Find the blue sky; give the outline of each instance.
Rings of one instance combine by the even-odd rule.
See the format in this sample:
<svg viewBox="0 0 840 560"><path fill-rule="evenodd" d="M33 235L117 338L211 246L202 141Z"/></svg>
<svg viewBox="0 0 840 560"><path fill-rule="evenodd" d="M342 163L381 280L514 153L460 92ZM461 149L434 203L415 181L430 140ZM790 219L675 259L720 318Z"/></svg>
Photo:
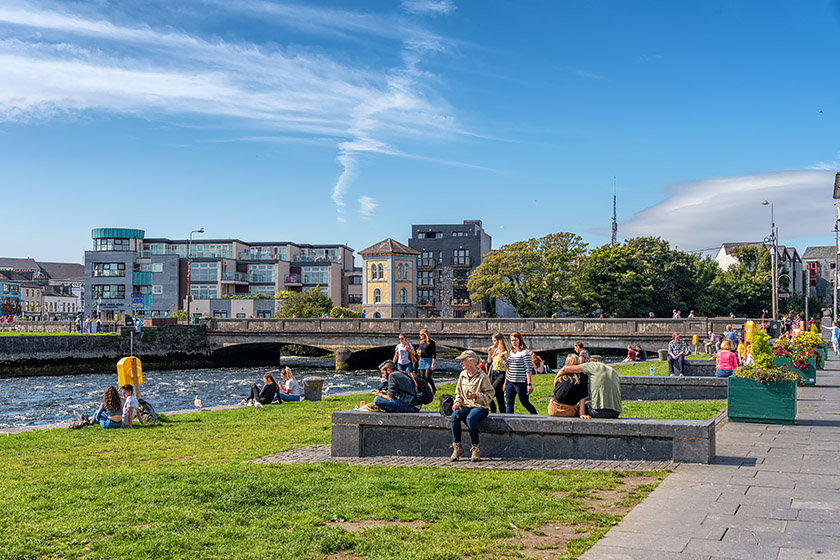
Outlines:
<svg viewBox="0 0 840 560"><path fill-rule="evenodd" d="M832 1L530 1L397 0L386 2L302 2L215 0L3 0L0 7L0 174L6 206L0 238L0 256L81 262L93 227L143 228L150 237L186 238L190 230L205 227L207 238L347 244L358 251L388 236L405 242L412 223L459 223L465 219L482 219L496 246L557 231L577 232L593 247L608 242L612 212L613 177L617 177L619 236L659 235L685 250L715 247L726 241L760 240L769 232L770 212L760 201L772 200L782 243L799 248L833 243L832 183L840 164L840 48L840 3Z"/></svg>

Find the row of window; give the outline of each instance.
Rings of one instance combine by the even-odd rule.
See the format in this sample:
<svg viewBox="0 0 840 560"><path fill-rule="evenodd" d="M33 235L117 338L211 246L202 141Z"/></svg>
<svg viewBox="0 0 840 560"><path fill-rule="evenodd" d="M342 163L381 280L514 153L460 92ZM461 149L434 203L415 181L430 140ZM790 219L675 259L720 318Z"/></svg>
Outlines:
<svg viewBox="0 0 840 560"><path fill-rule="evenodd" d="M5 294L18 294L20 288L19 284L15 284L3 283L0 291Z"/></svg>
<svg viewBox="0 0 840 560"><path fill-rule="evenodd" d="M399 293L399 304L408 304L408 296L406 288L402 288ZM377 304L381 303L382 296L380 288L375 288L373 292L373 303Z"/></svg>
<svg viewBox="0 0 840 560"><path fill-rule="evenodd" d="M436 232L432 231L426 232L422 232L418 230L417 235L417 239L440 239L444 237L444 234L441 232ZM470 231L452 231L452 237L466 237L470 235Z"/></svg>
<svg viewBox="0 0 840 560"><path fill-rule="evenodd" d="M411 265L408 263L398 263L396 268L397 272L396 281L411 281ZM382 264L372 263L370 266L370 280L374 281L379 280L384 280L384 267Z"/></svg>
<svg viewBox="0 0 840 560"><path fill-rule="evenodd" d="M102 238L98 239L94 239L94 251L127 251L131 250L130 245L130 240L122 238Z"/></svg>
<svg viewBox="0 0 840 560"><path fill-rule="evenodd" d="M36 297L40 297L41 293L41 291L37 289L24 288L24 296L25 298Z"/></svg>

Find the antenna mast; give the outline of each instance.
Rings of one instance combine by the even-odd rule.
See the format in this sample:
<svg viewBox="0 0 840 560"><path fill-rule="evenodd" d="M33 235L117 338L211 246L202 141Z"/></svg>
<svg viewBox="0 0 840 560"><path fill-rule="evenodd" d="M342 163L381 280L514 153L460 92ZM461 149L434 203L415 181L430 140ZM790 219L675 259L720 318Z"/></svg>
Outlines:
<svg viewBox="0 0 840 560"><path fill-rule="evenodd" d="M618 230L616 208L616 187L617 183L614 175L614 185L613 208L612 233L611 238L611 245L614 246L617 244L617 234Z"/></svg>

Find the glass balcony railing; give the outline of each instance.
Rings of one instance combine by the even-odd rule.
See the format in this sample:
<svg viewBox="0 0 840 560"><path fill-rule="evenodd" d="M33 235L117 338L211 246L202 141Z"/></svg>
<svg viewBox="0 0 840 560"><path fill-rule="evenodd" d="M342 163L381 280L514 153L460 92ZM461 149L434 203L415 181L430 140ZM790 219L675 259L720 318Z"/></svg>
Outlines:
<svg viewBox="0 0 840 560"><path fill-rule="evenodd" d="M274 274L266 273L249 273L249 281L253 283L272 283L276 280Z"/></svg>
<svg viewBox="0 0 840 560"><path fill-rule="evenodd" d="M281 255L277 253L253 253L246 251L238 253L238 260L285 260L285 256Z"/></svg>
<svg viewBox="0 0 840 560"><path fill-rule="evenodd" d="M285 276L285 283L288 284L298 284L302 283L301 276L301 275L296 274L293 274Z"/></svg>
<svg viewBox="0 0 840 560"><path fill-rule="evenodd" d="M244 282L248 282L248 275L244 273L236 272L222 272L222 281Z"/></svg>

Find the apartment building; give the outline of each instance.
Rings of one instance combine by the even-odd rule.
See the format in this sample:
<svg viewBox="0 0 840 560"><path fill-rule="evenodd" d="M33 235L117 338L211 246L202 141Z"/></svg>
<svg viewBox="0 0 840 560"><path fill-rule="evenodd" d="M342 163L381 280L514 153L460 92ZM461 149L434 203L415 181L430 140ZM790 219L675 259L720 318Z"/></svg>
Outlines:
<svg viewBox="0 0 840 560"><path fill-rule="evenodd" d="M225 317L267 317L274 313L277 305L274 299L241 299L254 296L271 296L283 290L302 291L317 289L329 296L335 305L348 306L350 291L348 278L354 276L354 251L345 245L315 245L286 242L246 242L236 239L188 239L146 238L143 230L112 228L100 228L92 230L93 250L85 252L85 293L90 295L85 302L85 312L89 315L102 314L103 318L111 320L116 314L136 312L140 315L151 317L166 317L172 310L185 308L187 294L191 294L190 315Z"/></svg>
<svg viewBox="0 0 840 560"><path fill-rule="evenodd" d="M413 224L408 246L420 253L417 259L417 275L416 282L418 315L422 317L431 317L456 318L481 313L481 304L471 302L467 288L467 280L472 271L481 264L482 256L491 250L492 237L484 231L481 220L464 220L462 224Z"/></svg>

